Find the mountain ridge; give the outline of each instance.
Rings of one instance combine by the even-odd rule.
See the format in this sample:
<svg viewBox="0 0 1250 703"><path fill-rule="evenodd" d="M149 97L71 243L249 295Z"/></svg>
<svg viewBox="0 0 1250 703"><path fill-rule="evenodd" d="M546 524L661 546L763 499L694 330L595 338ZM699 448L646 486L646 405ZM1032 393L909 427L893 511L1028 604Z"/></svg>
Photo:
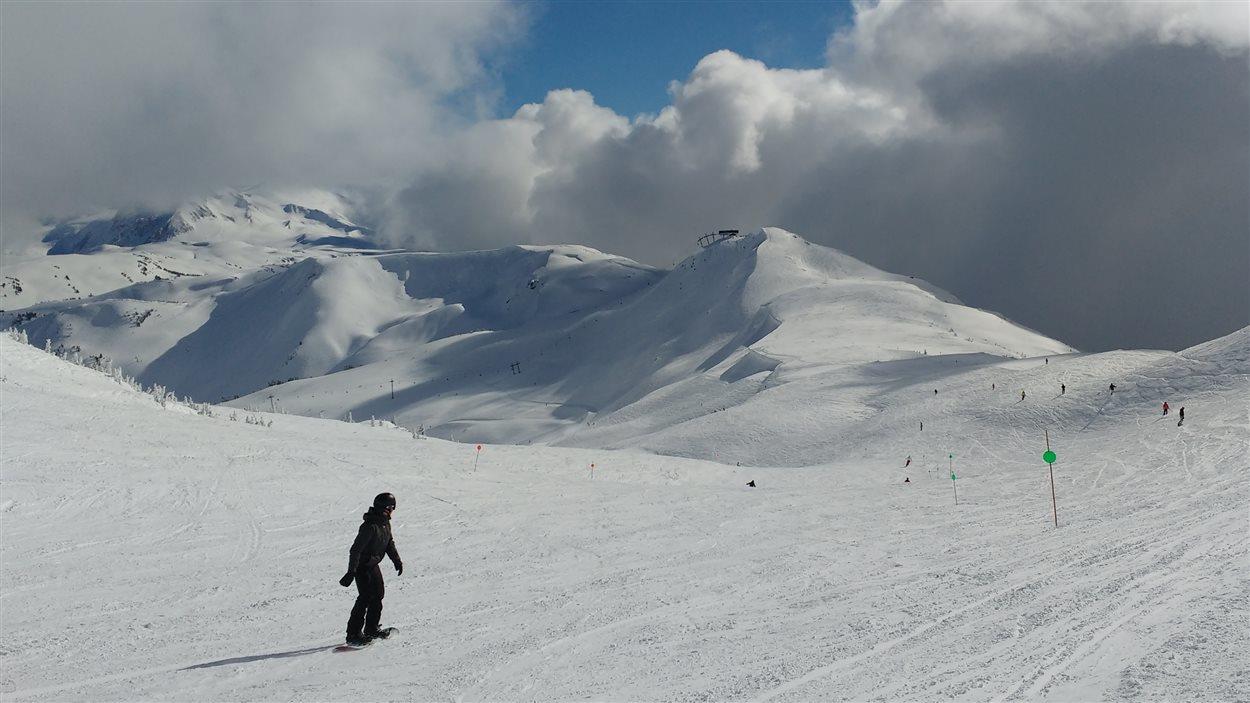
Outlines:
<svg viewBox="0 0 1250 703"><path fill-rule="evenodd" d="M957 298L921 280L889 273L780 229L766 228L704 247L668 271L578 245L524 245L474 252L413 252L370 249L364 228L349 231L351 246L305 246L303 227L315 228L319 240L343 241L340 221L326 222L321 209L252 196L218 200L179 238L134 246L137 256L191 252L194 273L134 284L81 300L53 301L1 314L0 323L20 324L35 344L52 343L108 356L144 384L159 384L200 401L228 401L240 407L276 407L311 416L383 416L433 435L476 441L637 446L680 453L663 438L676 428L746 404L796 403L829 387L847 387L840 401L852 418L871 416L871 394L859 390L874 363L923 364L928 357L962 358L966 364L1073 353L1073 349L995 315L962 305ZM243 241L222 208L262 231L256 241ZM46 257L52 261L120 256L117 247L92 254ZM306 217L295 229L282 217ZM720 431L747 431L730 423Z"/></svg>

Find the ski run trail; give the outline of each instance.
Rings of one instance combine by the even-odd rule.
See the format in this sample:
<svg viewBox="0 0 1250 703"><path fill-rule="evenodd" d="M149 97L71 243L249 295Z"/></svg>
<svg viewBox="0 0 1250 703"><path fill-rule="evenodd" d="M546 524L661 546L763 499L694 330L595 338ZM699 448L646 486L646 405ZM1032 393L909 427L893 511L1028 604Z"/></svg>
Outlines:
<svg viewBox="0 0 1250 703"><path fill-rule="evenodd" d="M206 417L4 336L2 378L0 696L4 701L265 700L1051 700L1250 700L1248 548L1250 329L1184 352L1126 352L992 361L944 376L892 381L880 397L881 428L861 446L786 467L746 466L623 450L497 445L476 446L415 437L398 427L218 408ZM361 514L373 495L386 489L399 497L392 527L406 570L398 578L387 562L384 624L400 628L393 639L358 652L335 654L356 591L338 586ZM1059 458L1054 467L1059 526L1054 528L1043 428ZM1159 415L1162 400L1187 407L1186 424ZM1067 378L1067 395L1049 392L1048 373ZM709 444L686 448L687 456L718 456Z"/></svg>

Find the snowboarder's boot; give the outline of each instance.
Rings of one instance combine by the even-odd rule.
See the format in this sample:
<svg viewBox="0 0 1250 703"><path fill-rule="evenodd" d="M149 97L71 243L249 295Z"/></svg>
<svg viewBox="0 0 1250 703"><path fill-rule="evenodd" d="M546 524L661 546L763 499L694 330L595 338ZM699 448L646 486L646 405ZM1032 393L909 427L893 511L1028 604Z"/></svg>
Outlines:
<svg viewBox="0 0 1250 703"><path fill-rule="evenodd" d="M346 638L346 644L350 646L363 646L369 644L372 638L358 634L349 634Z"/></svg>
<svg viewBox="0 0 1250 703"><path fill-rule="evenodd" d="M371 640L374 639L385 639L390 637L394 632L396 628L388 627L386 628L382 628L375 632L371 633L366 633L365 637Z"/></svg>

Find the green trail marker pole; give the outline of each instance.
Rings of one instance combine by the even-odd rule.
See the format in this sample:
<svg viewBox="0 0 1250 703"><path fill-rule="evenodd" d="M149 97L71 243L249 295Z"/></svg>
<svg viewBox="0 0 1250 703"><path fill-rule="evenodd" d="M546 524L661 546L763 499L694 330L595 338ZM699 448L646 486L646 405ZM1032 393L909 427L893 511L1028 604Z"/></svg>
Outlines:
<svg viewBox="0 0 1250 703"><path fill-rule="evenodd" d="M1050 477L1050 483L1052 495L1052 506L1054 521L1054 526L1058 528L1057 515L1057 503L1054 484L1053 471L1053 464L1057 457L1056 453L1051 450L1049 445L1048 430L1044 430L1046 445L1046 450L1043 455L1043 460L1048 464Z"/></svg>

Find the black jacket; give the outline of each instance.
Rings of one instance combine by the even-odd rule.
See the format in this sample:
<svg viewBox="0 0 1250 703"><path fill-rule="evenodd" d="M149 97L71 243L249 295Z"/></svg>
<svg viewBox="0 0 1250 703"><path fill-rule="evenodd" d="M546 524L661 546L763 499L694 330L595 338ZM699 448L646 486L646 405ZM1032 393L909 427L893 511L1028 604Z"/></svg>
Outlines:
<svg viewBox="0 0 1250 703"><path fill-rule="evenodd" d="M389 557L397 569L402 562L393 541L389 517L376 508L371 507L363 516L363 521L350 552L348 572L355 573L360 570L372 568L380 563L384 555Z"/></svg>

